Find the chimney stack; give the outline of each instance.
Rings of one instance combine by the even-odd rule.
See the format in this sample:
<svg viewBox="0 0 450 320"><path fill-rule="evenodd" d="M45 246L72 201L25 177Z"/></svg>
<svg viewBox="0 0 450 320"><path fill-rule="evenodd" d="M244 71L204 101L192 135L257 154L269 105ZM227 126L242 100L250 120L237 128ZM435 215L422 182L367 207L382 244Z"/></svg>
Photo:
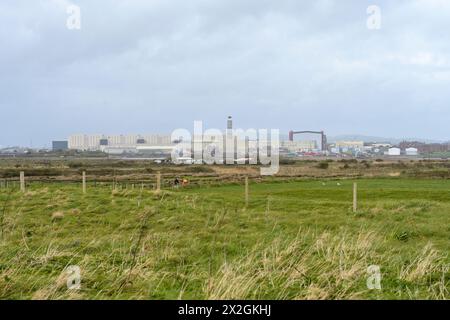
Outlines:
<svg viewBox="0 0 450 320"><path fill-rule="evenodd" d="M233 123L232 118L233 117L229 116L227 122L227 128L228 130L232 130L233 128Z"/></svg>

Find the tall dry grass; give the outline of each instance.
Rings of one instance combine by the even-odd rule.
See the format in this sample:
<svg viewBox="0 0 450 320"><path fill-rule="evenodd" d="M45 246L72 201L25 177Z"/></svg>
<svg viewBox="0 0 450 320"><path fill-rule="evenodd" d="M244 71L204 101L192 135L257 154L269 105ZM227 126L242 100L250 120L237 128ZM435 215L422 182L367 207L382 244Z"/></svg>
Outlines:
<svg viewBox="0 0 450 320"><path fill-rule="evenodd" d="M382 271L388 269L395 269L398 263L393 252L386 252L381 250L384 239L371 232L361 232L356 235L345 234L335 235L328 233L315 234L311 232L301 232L294 240L286 240L278 238L265 247L260 244L242 258L238 260L225 262L216 273L210 276L204 286L204 292L207 299L259 299L268 297L278 299L359 299L366 298L369 290L366 285L368 276L367 269L370 265L379 265ZM426 246L423 250L416 255L409 266L400 266L400 272L396 275L397 279L414 284L428 277L440 277L426 284L428 293L427 297L431 299L449 299L446 281L446 274L449 268L444 262L445 255L434 250L430 246ZM417 299L417 294L408 296Z"/></svg>

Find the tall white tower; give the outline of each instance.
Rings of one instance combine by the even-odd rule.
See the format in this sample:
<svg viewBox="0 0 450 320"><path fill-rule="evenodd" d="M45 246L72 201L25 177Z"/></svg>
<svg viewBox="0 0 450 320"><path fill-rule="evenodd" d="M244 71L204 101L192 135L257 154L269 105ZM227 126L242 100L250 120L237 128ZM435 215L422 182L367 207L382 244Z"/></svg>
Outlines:
<svg viewBox="0 0 450 320"><path fill-rule="evenodd" d="M228 130L232 130L233 129L233 125L232 118L233 117L229 116L227 122L227 128Z"/></svg>
<svg viewBox="0 0 450 320"><path fill-rule="evenodd" d="M232 118L230 115L227 120L227 126L225 144L225 151L226 149L225 156L225 163L228 164L234 164L235 156L235 147L233 131L233 123Z"/></svg>

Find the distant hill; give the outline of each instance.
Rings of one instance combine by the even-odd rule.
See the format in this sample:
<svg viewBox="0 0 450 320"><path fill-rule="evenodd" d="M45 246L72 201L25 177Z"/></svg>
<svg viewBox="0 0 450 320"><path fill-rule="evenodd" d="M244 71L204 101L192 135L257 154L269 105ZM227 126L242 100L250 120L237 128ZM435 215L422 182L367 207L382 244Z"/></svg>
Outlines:
<svg viewBox="0 0 450 320"><path fill-rule="evenodd" d="M416 141L426 143L443 143L443 141L429 139L417 138L392 138L372 136L359 135L355 134L349 134L349 135L327 136L328 142L333 142L347 140L355 141L374 142L382 143L382 142L394 144L397 144L403 141Z"/></svg>

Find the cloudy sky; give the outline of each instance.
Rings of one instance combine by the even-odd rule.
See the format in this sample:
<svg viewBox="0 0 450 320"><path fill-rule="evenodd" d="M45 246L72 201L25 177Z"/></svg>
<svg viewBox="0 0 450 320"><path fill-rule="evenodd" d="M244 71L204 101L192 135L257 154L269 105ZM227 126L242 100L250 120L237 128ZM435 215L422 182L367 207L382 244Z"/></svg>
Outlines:
<svg viewBox="0 0 450 320"><path fill-rule="evenodd" d="M450 0L398 0L394 1L336 0L129 0L73 0L2 0L0 6L0 145L49 146L52 139L63 139L74 133L169 133L176 128L192 128L193 120L203 120L206 128L223 128L228 115L234 116L236 126L243 128L278 128L284 133L291 129L304 130L325 130L329 135L360 134L393 137L413 137L450 140ZM81 10L81 30L67 29L67 6L77 4ZM381 30L372 30L367 27L368 5L378 5L381 10Z"/></svg>

